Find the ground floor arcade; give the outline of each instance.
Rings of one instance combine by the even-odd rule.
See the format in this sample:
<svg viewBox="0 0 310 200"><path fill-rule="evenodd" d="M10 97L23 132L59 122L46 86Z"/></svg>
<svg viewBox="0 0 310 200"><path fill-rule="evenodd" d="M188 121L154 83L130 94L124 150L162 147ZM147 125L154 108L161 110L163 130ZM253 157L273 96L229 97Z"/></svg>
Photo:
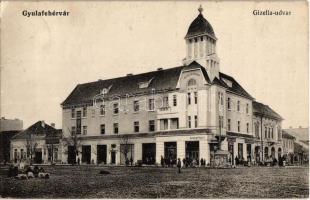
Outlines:
<svg viewBox="0 0 310 200"><path fill-rule="evenodd" d="M124 165L126 162L131 163L137 163L139 162L145 165L161 164L163 159L174 165L179 157L181 160L188 159L199 164L201 159L205 161L207 165L211 163L214 156L221 146L220 150L229 152L227 158L230 164L235 165L236 163L236 159L244 161L257 162L261 161L263 156L267 155L278 159L278 156L282 154L282 149L280 146L272 145L267 146L267 144L263 145L264 153L262 154L260 148L262 143L257 143L253 138L249 137L234 136L228 135L222 136L222 139L219 145L219 138L207 133L198 133L200 134L178 135L162 135L146 137L134 137L125 141L119 138L103 139L95 138L83 138L77 147L77 151L73 146L68 146L66 150L63 152L62 161L64 163L71 163L78 162L82 164L107 164Z"/></svg>

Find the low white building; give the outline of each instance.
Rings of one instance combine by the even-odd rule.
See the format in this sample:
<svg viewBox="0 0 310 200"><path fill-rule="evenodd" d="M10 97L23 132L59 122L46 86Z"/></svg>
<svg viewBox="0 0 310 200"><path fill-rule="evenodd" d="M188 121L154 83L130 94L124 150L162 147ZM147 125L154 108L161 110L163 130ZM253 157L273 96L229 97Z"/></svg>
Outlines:
<svg viewBox="0 0 310 200"><path fill-rule="evenodd" d="M62 133L61 130L47 124L43 121L39 121L22 131L13 137L12 136L10 149L11 154L12 162L18 162L23 161L27 162L27 161L39 164L48 164L52 163L61 162L61 154L62 156L61 149L62 145L60 145L60 141Z"/></svg>

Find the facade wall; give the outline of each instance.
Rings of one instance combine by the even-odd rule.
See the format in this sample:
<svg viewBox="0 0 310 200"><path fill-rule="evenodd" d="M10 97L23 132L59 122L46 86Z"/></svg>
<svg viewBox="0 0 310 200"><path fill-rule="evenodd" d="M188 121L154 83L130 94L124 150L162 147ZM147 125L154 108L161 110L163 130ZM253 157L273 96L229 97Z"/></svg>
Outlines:
<svg viewBox="0 0 310 200"><path fill-rule="evenodd" d="M227 92L226 104L228 107L228 97L230 100L230 108L227 108L227 118L226 123L227 121L229 119L231 120L230 131L234 132L247 134L249 135L253 135L252 122L253 116L252 105L252 101L246 98L233 94L229 92L228 94ZM238 120L240 123L240 131L238 131ZM247 131L247 122L249 125L249 131ZM248 106L248 113L246 110L247 104ZM238 102L240 102L239 105L239 111L238 108Z"/></svg>

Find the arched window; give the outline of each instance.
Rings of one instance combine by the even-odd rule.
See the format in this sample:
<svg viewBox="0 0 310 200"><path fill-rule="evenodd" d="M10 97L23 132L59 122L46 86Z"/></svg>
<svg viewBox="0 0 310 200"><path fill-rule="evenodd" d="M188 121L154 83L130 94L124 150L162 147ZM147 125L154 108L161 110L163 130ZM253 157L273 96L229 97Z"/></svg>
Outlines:
<svg viewBox="0 0 310 200"><path fill-rule="evenodd" d="M197 84L195 79L191 79L189 80L187 85L190 87L191 86L195 86Z"/></svg>

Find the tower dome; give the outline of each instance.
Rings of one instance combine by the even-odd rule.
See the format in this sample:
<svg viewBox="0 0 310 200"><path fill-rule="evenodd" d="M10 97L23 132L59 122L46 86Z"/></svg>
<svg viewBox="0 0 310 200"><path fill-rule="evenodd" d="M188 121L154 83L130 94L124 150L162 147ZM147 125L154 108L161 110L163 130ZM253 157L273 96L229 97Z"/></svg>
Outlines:
<svg viewBox="0 0 310 200"><path fill-rule="evenodd" d="M185 38L187 38L200 35L207 34L212 37L215 38L216 38L214 31L210 23L206 20L202 14L203 9L201 8L203 7L199 7L198 12L199 10L199 14L196 18L190 25L186 35Z"/></svg>

